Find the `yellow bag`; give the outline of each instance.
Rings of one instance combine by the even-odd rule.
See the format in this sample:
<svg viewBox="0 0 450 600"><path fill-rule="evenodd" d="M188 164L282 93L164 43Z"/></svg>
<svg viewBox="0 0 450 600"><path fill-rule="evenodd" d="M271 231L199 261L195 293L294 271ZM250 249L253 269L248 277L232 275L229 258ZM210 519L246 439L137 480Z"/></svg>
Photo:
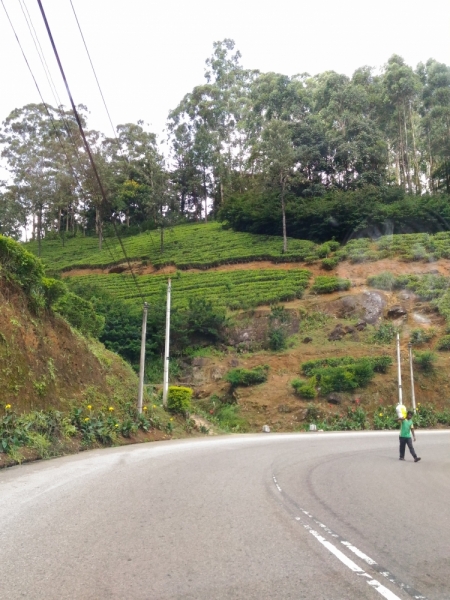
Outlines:
<svg viewBox="0 0 450 600"><path fill-rule="evenodd" d="M404 405L399 403L396 407L396 410L397 416L400 420L401 418L405 419L407 415L407 411L405 406Z"/></svg>

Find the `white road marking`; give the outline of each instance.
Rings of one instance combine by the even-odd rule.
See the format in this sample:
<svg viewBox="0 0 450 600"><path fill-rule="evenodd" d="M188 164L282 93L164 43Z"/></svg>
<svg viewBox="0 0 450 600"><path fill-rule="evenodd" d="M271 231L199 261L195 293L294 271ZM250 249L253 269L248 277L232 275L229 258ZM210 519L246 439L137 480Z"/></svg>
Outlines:
<svg viewBox="0 0 450 600"><path fill-rule="evenodd" d="M345 555L336 547L308 525L303 526L326 548L346 566L355 573L363 577L366 577L370 579L367 583L372 586L375 590L388 600L401 600L398 596L385 587L376 580L372 579L363 569Z"/></svg>
<svg viewBox="0 0 450 600"><path fill-rule="evenodd" d="M372 559L350 543L346 541L342 541L340 542L344 545L355 554L366 562L367 564L371 565L375 565L378 563Z"/></svg>
<svg viewBox="0 0 450 600"><path fill-rule="evenodd" d="M374 579L353 561L342 552L334 545L316 531L309 525L303 522L301 517L295 517L295 520L300 522L304 528L308 530L323 546L353 572L359 576L370 580L366 582L381 595L388 600L401 600L401 598L384 586L378 581ZM378 566L376 562L348 541L340 540L343 545L371 566ZM300 509L304 515L311 519L322 529L327 533L336 538L341 537L335 533L324 524L317 520L306 510ZM398 582L391 578L389 572L380 571L380 573L387 578L393 583L398 585ZM274 475L273 480L279 492L283 492ZM426 597L421 595L412 596L417 600L421 599L426 600ZM406 591L404 584L400 584L400 587Z"/></svg>

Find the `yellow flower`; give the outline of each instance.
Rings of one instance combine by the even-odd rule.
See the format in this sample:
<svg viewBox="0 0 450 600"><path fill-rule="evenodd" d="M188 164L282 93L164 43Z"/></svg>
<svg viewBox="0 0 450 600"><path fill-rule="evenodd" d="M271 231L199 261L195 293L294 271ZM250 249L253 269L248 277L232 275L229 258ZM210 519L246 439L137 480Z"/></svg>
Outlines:
<svg viewBox="0 0 450 600"><path fill-rule="evenodd" d="M6 411L7 410L11 409L11 404L6 404L5 407Z"/></svg>
<svg viewBox="0 0 450 600"><path fill-rule="evenodd" d="M119 427L119 425L117 424L115 424L115 427Z"/></svg>
<svg viewBox="0 0 450 600"><path fill-rule="evenodd" d="M148 410L146 405L145 407L144 405L143 410L146 411Z"/></svg>
<svg viewBox="0 0 450 600"><path fill-rule="evenodd" d="M383 413L380 413L379 416L382 417L383 415Z"/></svg>
<svg viewBox="0 0 450 600"><path fill-rule="evenodd" d="M92 405L87 405L87 409L90 410L92 409Z"/></svg>
<svg viewBox="0 0 450 600"><path fill-rule="evenodd" d="M90 419L91 418L87 417L83 420L86 422L88 422Z"/></svg>
<svg viewBox="0 0 450 600"><path fill-rule="evenodd" d="M115 411L113 410L115 409L111 406L107 409L111 412Z"/></svg>
<svg viewBox="0 0 450 600"><path fill-rule="evenodd" d="M170 421L173 421L173 418L170 418Z"/></svg>
<svg viewBox="0 0 450 600"><path fill-rule="evenodd" d="M154 408L158 407L154 404L153 407Z"/></svg>

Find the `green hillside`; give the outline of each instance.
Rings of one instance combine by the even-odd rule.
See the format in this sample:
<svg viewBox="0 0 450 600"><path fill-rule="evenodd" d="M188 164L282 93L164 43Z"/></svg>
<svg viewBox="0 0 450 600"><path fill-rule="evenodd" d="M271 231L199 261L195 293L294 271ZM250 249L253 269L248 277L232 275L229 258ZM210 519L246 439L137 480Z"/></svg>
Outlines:
<svg viewBox="0 0 450 600"><path fill-rule="evenodd" d="M234 232L223 228L219 223L181 225L165 231L164 249L161 253L159 231L150 231L130 237L122 238L128 257L132 260L146 260L157 268L170 264L182 269L209 267L222 264L246 262L257 260L272 260L277 262L302 261L308 258L319 258L319 246L310 241L289 239L289 252L284 256L282 252L282 238L275 236L265 236ZM96 238L79 236L66 240L63 247L61 239L45 240L42 245L41 257L48 269L61 271L77 268L103 268L126 261L121 248L116 238L106 238L102 251L98 251L98 242ZM27 250L37 254L37 242L27 243Z"/></svg>
<svg viewBox="0 0 450 600"><path fill-rule="evenodd" d="M234 310L252 308L257 306L292 300L301 297L308 284L311 274L305 269L294 268L287 270L242 270L222 272L189 273L178 271L172 279L172 290L173 306L180 308L188 308L190 299L202 298L212 303L217 307ZM125 300L137 305L142 304L138 289L134 284L132 275L124 274L90 275L71 277L69 281L81 286L86 285L98 286L119 300ZM161 299L161 294L166 295L168 275L143 275L138 278L140 289L147 301L152 303Z"/></svg>
<svg viewBox="0 0 450 600"><path fill-rule="evenodd" d="M440 232L436 234L423 233L383 236L375 241L365 238L354 239L342 246L333 241L318 245L310 241L288 238L288 253L282 253L282 237L236 232L223 228L221 224L213 222L206 224L179 225L165 231L164 249L161 253L158 231L150 231L133 236L123 238L123 244L130 260L152 265L157 269L171 264L181 270L192 269L206 269L225 264L234 264L266 260L274 262L304 262L308 263L335 256L336 262L347 259L354 263L374 261L393 256L403 261L437 260L441 258L450 258L450 232ZM61 239L47 239L42 242L41 257L49 271L66 271L77 268L106 268L126 261L117 238L105 238L102 251L98 251L98 239L91 237L76 236L66 240L63 246ZM37 255L37 242L28 242L25 248Z"/></svg>

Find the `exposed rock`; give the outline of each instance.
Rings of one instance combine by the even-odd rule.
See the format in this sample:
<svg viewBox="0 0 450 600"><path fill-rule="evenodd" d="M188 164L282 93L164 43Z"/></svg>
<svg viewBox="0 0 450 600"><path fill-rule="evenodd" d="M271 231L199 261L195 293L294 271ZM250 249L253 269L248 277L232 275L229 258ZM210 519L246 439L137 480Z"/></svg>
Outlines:
<svg viewBox="0 0 450 600"><path fill-rule="evenodd" d="M195 388L193 395L194 399L203 399L209 396L209 394L207 390L201 388L197 388L196 390Z"/></svg>
<svg viewBox="0 0 450 600"><path fill-rule="evenodd" d="M223 379L222 378L224 374L224 370L217 367L215 368L213 368L211 372L211 379L214 381L219 381L217 380Z"/></svg>
<svg viewBox="0 0 450 600"><path fill-rule="evenodd" d="M408 314L407 313L406 309L400 305L394 305L388 310L387 314L388 318L394 319L398 319L403 317Z"/></svg>
<svg viewBox="0 0 450 600"><path fill-rule="evenodd" d="M343 334L342 331L334 331L330 333L328 337L328 341L339 341L343 338Z"/></svg>
<svg viewBox="0 0 450 600"><path fill-rule="evenodd" d="M359 294L355 294L344 296L339 299L329 303L322 309L328 313L340 318L349 318L356 317L368 323L373 324L377 322L382 318L383 312L386 302L384 294L377 291L366 291Z"/></svg>
<svg viewBox="0 0 450 600"><path fill-rule="evenodd" d="M384 307L386 303L384 297L380 292L364 292L365 302L364 303L365 313L363 317L367 323L373 324L380 320L382 316Z"/></svg>
<svg viewBox="0 0 450 600"><path fill-rule="evenodd" d="M359 320L355 327L357 331L363 331L367 326L367 322L362 320Z"/></svg>
<svg viewBox="0 0 450 600"><path fill-rule="evenodd" d="M306 337L301 341L306 344L311 342L314 340L310 337Z"/></svg>
<svg viewBox="0 0 450 600"><path fill-rule="evenodd" d="M341 404L341 400L342 401L340 396L338 393L332 392L327 398L327 399L329 403L337 405Z"/></svg>
<svg viewBox="0 0 450 600"><path fill-rule="evenodd" d="M342 324L337 324L334 329L328 336L328 340L331 341L338 341L342 339L346 333L346 332Z"/></svg>
<svg viewBox="0 0 450 600"><path fill-rule="evenodd" d="M278 412L283 413L288 413L292 412L292 410L289 406L282 404L278 406Z"/></svg>
<svg viewBox="0 0 450 600"><path fill-rule="evenodd" d="M355 327L350 326L346 326L345 328L345 332L348 334L351 334L356 332L356 331Z"/></svg>
<svg viewBox="0 0 450 600"><path fill-rule="evenodd" d="M267 425L263 425L262 430L262 431L266 433L270 433L270 431L271 431L269 426Z"/></svg>
<svg viewBox="0 0 450 600"><path fill-rule="evenodd" d="M125 270L126 272L127 267L122 265L117 265L112 267L111 267L108 272L108 273L113 274L119 274L124 272Z"/></svg>
<svg viewBox="0 0 450 600"><path fill-rule="evenodd" d="M235 359L232 359L230 362L230 366L233 368L238 367L239 363L239 360Z"/></svg>

